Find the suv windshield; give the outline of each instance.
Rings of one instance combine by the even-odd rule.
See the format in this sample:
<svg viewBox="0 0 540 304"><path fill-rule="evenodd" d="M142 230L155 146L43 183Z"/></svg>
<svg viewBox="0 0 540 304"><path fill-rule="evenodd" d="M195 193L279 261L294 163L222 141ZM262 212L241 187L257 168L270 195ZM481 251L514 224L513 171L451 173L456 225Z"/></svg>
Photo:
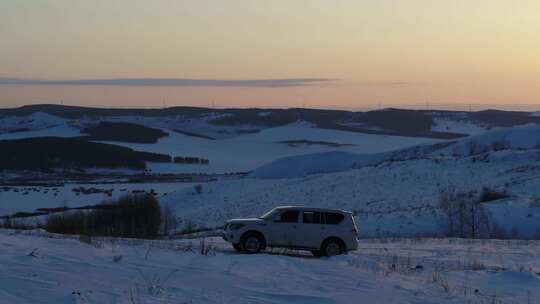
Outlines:
<svg viewBox="0 0 540 304"><path fill-rule="evenodd" d="M265 220L270 218L275 214L276 210L277 209L273 209L265 213L261 216L258 218Z"/></svg>

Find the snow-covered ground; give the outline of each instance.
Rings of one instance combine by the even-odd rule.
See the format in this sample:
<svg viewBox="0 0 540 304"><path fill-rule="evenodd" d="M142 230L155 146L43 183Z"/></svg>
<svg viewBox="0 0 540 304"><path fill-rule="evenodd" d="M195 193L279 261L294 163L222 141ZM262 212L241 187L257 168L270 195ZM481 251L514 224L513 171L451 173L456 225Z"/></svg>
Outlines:
<svg viewBox="0 0 540 304"><path fill-rule="evenodd" d="M456 239L376 240L362 241L358 250L345 256L319 259L300 252L278 254L270 252L254 255L238 254L219 238L206 239L149 241L106 238L93 238L91 243L80 242L77 237L64 237L35 231L18 233L10 230L0 230L0 303L240 303L494 303L534 303L540 296L540 279L536 273L540 270L540 242L492 241L469 241ZM207 250L201 250L203 243Z"/></svg>

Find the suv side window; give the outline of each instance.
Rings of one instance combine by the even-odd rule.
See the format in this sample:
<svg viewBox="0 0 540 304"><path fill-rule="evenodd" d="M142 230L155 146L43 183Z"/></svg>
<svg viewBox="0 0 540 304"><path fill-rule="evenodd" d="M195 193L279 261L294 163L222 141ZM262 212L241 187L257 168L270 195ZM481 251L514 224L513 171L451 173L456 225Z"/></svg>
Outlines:
<svg viewBox="0 0 540 304"><path fill-rule="evenodd" d="M296 223L298 222L299 212L298 210L288 210L281 213L277 221L278 222L292 223Z"/></svg>
<svg viewBox="0 0 540 304"><path fill-rule="evenodd" d="M303 223L316 224L321 224L321 214L320 212L308 211L304 211L303 214Z"/></svg>
<svg viewBox="0 0 540 304"><path fill-rule="evenodd" d="M329 212L325 212L325 224L339 224L344 219L344 215L342 214Z"/></svg>

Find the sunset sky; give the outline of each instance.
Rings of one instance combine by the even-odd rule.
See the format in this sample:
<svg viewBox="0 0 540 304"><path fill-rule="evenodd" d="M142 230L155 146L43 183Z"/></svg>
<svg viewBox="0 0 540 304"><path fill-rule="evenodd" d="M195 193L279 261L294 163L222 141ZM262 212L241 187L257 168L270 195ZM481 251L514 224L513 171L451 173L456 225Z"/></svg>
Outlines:
<svg viewBox="0 0 540 304"><path fill-rule="evenodd" d="M473 104L476 108L489 107L540 109L540 1L536 0L293 0L244 1L240 0L114 0L34 0L30 1L0 0L0 107L37 103L52 103L120 107L137 106L152 107L187 105L227 107L312 107L362 109L382 106L460 108Z"/></svg>

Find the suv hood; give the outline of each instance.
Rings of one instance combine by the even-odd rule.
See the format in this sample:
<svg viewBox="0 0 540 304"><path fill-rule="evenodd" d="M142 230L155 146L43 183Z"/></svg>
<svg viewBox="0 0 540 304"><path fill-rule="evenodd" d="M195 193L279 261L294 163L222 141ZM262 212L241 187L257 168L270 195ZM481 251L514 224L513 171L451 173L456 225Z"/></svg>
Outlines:
<svg viewBox="0 0 540 304"><path fill-rule="evenodd" d="M263 219L257 218L241 218L239 219L231 219L226 222L227 224L236 223L263 223L264 221Z"/></svg>

